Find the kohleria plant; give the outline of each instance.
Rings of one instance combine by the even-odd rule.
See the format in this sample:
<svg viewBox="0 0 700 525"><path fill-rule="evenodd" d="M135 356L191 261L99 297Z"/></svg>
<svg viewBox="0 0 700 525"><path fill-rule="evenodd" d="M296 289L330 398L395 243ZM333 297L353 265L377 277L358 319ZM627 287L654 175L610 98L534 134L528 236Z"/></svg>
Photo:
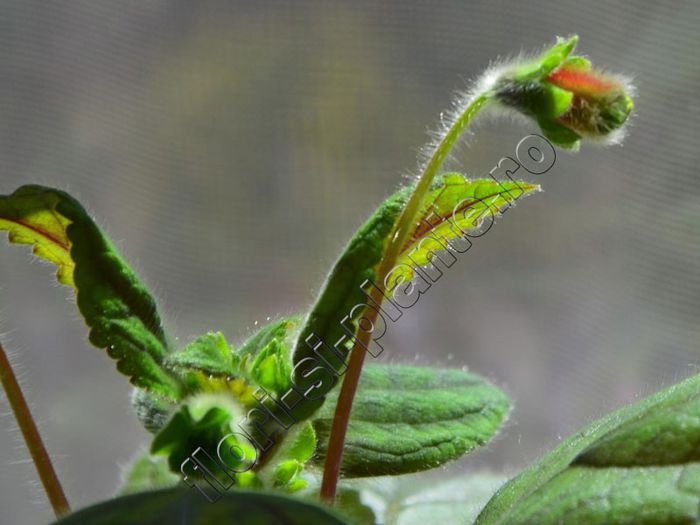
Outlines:
<svg viewBox="0 0 700 525"><path fill-rule="evenodd" d="M537 192L540 187L525 181L490 178L471 180L458 173L443 173L442 165L468 125L481 111L504 109L534 120L551 144L575 150L583 139L618 142L633 106L628 81L593 68L587 59L572 54L577 38L560 39L540 55L493 66L459 102L439 138L430 148L417 181L390 196L355 234L335 264L308 314L276 320L234 347L219 332L206 334L178 349L164 329L154 298L79 203L62 190L26 185L0 199L0 229L8 231L11 242L33 245L34 254L58 266L57 279L76 293L77 305L89 328L89 341L109 354L134 386L133 404L140 421L154 435L148 455L136 460L127 475L121 497L64 517L61 524L230 523L406 523L402 514L410 499L399 499L371 510L360 501L367 484L345 480L424 471L458 458L489 441L502 424L509 410L509 398L493 384L468 371L375 364L363 366L367 351L376 357L385 315L416 300L437 259L453 252L521 198ZM700 378L695 377L610 415L582 430L525 472L502 486L475 520L482 525L529 523L688 523L700 521ZM0 377L57 515L69 509L7 359L0 359ZM214 505L183 485L227 487ZM463 501L450 504L449 516L466 522ZM336 511L311 501L317 493L328 504L338 503ZM208 452L209 463L193 460L196 450ZM315 473L324 467L320 487Z"/></svg>

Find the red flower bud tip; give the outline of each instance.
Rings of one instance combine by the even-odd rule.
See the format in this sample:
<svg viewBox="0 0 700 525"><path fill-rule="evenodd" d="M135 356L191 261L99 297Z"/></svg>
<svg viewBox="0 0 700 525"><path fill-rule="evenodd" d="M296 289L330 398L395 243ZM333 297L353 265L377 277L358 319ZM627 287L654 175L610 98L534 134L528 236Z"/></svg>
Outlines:
<svg viewBox="0 0 700 525"><path fill-rule="evenodd" d="M563 66L546 77L546 81L558 87L584 97L596 97L603 96L613 91L620 91L624 90L624 85L615 79L609 78L590 70L574 66Z"/></svg>

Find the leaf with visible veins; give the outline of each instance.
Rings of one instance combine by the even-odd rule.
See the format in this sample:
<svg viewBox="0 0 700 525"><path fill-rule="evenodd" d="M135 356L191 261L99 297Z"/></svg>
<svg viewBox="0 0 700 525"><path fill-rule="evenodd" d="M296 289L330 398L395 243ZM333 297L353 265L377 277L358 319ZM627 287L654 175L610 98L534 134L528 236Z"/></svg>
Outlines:
<svg viewBox="0 0 700 525"><path fill-rule="evenodd" d="M109 356L117 361L117 369L129 377L133 385L176 400L181 394L181 383L161 365L168 351L168 345L154 299L133 271L119 255L113 245L78 202L63 191L35 185L21 187L12 194L0 197L0 230L8 231L10 242L31 245L35 255L56 265L58 282L74 288L77 298L77 305L90 329L89 339L96 347L106 349Z"/></svg>
<svg viewBox="0 0 700 525"><path fill-rule="evenodd" d="M484 222L501 214L517 200L540 190L539 186L520 181L484 179L470 180L457 173L451 173L439 177L435 180L419 214L421 218L398 259L399 265L386 277L390 282L387 290L413 277L413 267L429 264L436 252L447 247L446 242L458 240L466 232L474 232L483 226ZM316 359L314 352L305 342L312 334L331 347L346 338L340 345L345 351L349 350L349 338L340 321L356 306L368 301L362 287L366 280L378 283L377 269L393 226L413 188L409 186L400 190L386 200L358 231L346 247L331 271L312 309L304 321L293 350L293 366L308 358ZM296 409L295 416L299 418L309 417L322 403L322 399L308 402ZM302 386L308 383L304 369L294 369L295 384ZM351 320L346 325L356 327ZM434 239L443 244L441 249Z"/></svg>

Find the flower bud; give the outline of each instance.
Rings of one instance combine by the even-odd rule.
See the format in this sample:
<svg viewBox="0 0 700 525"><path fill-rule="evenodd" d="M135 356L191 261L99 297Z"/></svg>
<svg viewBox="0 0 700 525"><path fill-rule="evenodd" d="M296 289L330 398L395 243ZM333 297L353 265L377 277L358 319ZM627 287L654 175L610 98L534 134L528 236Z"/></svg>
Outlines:
<svg viewBox="0 0 700 525"><path fill-rule="evenodd" d="M566 40L559 38L555 44L536 59L503 68L497 76L492 88L495 98L504 105L536 120L544 135L555 144L567 148L577 148L581 137L610 139L624 125L633 107L629 87L623 79L594 69L586 58L571 55L578 38L574 36Z"/></svg>

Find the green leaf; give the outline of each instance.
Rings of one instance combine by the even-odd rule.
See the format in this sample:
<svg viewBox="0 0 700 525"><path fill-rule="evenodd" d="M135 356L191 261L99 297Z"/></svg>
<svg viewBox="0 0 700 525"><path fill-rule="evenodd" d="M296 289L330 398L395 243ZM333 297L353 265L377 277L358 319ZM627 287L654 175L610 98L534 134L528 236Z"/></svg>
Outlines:
<svg viewBox="0 0 700 525"><path fill-rule="evenodd" d="M367 365L360 382L348 428L341 472L346 477L357 477L401 474L431 469L458 458L484 444L496 433L509 411L509 401L504 393L486 380L470 373L455 369L439 369L402 366ZM328 437L333 419L336 393L332 395L313 421L318 436L319 448L317 455L319 463L325 458Z"/></svg>
<svg viewBox="0 0 700 525"><path fill-rule="evenodd" d="M610 524L649 525L698 523L700 519L698 504L700 497L700 464L620 468L616 467L602 469L580 466L571 466L552 479L534 495L518 503L517 512L497 523L519 524L526 525L534 523L545 525L554 524L570 524L605 525Z"/></svg>
<svg viewBox="0 0 700 525"><path fill-rule="evenodd" d="M292 338L298 328L299 317L289 317L274 321L264 326L257 332L245 341L231 357L231 363L230 376L236 378L256 387L261 387L281 397L291 386L291 359L289 350Z"/></svg>
<svg viewBox="0 0 700 525"><path fill-rule="evenodd" d="M402 280L406 282L414 277L414 267L425 267L431 264L432 252L439 249L437 242L424 242L430 237L446 242L457 238L467 232L472 232L479 229L485 221L485 217L497 217L514 202L529 194L539 191L539 186L523 182L503 181L499 183L491 179L466 180L461 174L452 173L443 175L433 187L423 207L423 213L397 260L396 270L391 273L392 281ZM425 218L431 211L434 215L432 220Z"/></svg>
<svg viewBox="0 0 700 525"><path fill-rule="evenodd" d="M165 366L174 371L181 377L186 386L187 393L211 392L228 393L247 406L256 405L252 395L258 386L279 397L288 391L291 385L291 361L289 349L290 339L298 324L298 318L290 317L275 321L263 327L246 341L237 350L229 346L221 333L209 333L197 338L182 349L169 355L165 361Z"/></svg>
<svg viewBox="0 0 700 525"><path fill-rule="evenodd" d="M700 461L700 376L693 376L644 400L616 411L589 425L566 440L552 452L505 485L488 504L476 522L480 525L506 525L531 523L550 524L643 523L647 524L692 523L700 521Z"/></svg>
<svg viewBox="0 0 700 525"><path fill-rule="evenodd" d="M277 340L272 340L264 347L259 352L249 367L248 375L255 384L275 393L279 395L284 394L289 388L291 384L291 367L288 349L284 342Z"/></svg>
<svg viewBox="0 0 700 525"><path fill-rule="evenodd" d="M167 462L164 458L157 458L153 457L148 454L145 454L135 460L128 469L126 473L124 481L119 491L119 495L123 495L165 488L172 488L183 480L181 477L171 471Z"/></svg>
<svg viewBox="0 0 700 525"><path fill-rule="evenodd" d="M60 283L73 287L77 296L77 305L90 329L89 339L97 348L105 348L110 356L117 361L117 369L130 378L132 384L170 398L178 398L180 394L180 383L162 367L162 362L169 350L155 301L136 275L121 258L112 244L77 201L64 192L40 186L23 186L9 196L0 196L0 230L8 231L10 242L32 245L34 254L58 266L57 277Z"/></svg>
<svg viewBox="0 0 700 525"><path fill-rule="evenodd" d="M53 525L145 525L166 524L189 525L259 525L263 524L296 525L344 525L344 522L331 511L318 505L278 495L259 492L231 491L222 495L220 499L212 504L195 490L170 489L126 496L103 502L76 512L58 521Z"/></svg>
<svg viewBox="0 0 700 525"><path fill-rule="evenodd" d="M255 356L258 354L273 341L286 342L292 333L297 328L300 321L299 317L291 316L293 317L284 318L274 321L260 328L260 330L248 338L239 348L239 352L243 357L248 356Z"/></svg>
<svg viewBox="0 0 700 525"><path fill-rule="evenodd" d="M240 359L229 347L221 332L211 333L211 332L197 338L183 349L168 356L165 361L166 367L177 369L183 369L198 370L207 374L215 374L227 376L232 376L237 373Z"/></svg>
<svg viewBox="0 0 700 525"><path fill-rule="evenodd" d="M376 272L394 223L413 187L405 187L389 197L357 232L345 249L331 271L316 302L303 324L293 350L294 383L303 390L311 386L316 379L307 375L308 370L298 365L308 358L317 360L313 350L305 342L313 334L328 345L336 345L342 353L349 350L350 338L340 323L356 305L368 302L362 286L367 279L379 285ZM449 242L465 235L460 229L473 233L480 228L487 216L496 217L516 200L539 190L539 186L521 182L506 181L498 182L492 179L469 180L460 174L452 173L437 178L424 202L417 224L399 258L399 264L387 279L392 283L414 276L412 266L429 264L431 251L444 250ZM298 406L294 416L300 419L309 416L321 405L322 400L314 400ZM357 329L354 322L350 321L347 326ZM336 379L332 378L330 383L334 384Z"/></svg>

